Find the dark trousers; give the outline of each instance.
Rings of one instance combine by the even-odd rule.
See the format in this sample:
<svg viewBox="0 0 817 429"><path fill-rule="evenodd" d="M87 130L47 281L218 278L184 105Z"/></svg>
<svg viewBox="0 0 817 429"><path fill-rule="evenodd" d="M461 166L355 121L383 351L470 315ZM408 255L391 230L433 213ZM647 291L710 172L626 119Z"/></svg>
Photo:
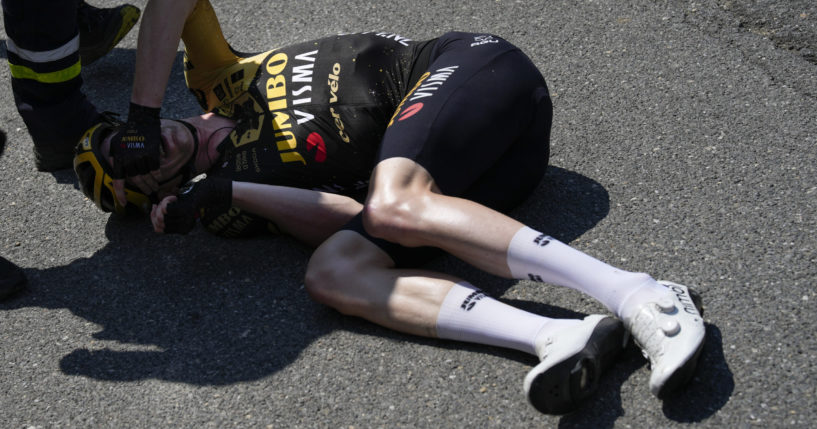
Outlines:
<svg viewBox="0 0 817 429"><path fill-rule="evenodd" d="M52 170L70 167L74 147L86 129L98 120L98 112L81 90L82 84L77 13L81 0L2 0L3 16L8 40L6 45L11 75L11 84L16 106L26 125L34 143L37 165L40 170Z"/></svg>

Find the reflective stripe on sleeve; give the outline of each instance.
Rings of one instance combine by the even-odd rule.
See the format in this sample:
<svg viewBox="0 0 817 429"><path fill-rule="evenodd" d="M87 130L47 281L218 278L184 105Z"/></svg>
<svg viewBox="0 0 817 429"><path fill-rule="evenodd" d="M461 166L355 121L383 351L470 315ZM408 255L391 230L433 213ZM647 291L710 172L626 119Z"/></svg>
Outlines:
<svg viewBox="0 0 817 429"><path fill-rule="evenodd" d="M31 68L19 65L10 64L11 74L13 78L24 79L29 79L44 83L59 83L68 81L79 75L81 71L81 61L78 61L74 64L64 69L52 72L42 73L38 73L31 69Z"/></svg>
<svg viewBox="0 0 817 429"><path fill-rule="evenodd" d="M23 49L17 46L12 39L7 39L6 44L7 50L15 54L21 58L28 61L40 63L45 63L62 59L78 51L80 46L79 33L72 40L61 46L55 49L44 51L35 51Z"/></svg>

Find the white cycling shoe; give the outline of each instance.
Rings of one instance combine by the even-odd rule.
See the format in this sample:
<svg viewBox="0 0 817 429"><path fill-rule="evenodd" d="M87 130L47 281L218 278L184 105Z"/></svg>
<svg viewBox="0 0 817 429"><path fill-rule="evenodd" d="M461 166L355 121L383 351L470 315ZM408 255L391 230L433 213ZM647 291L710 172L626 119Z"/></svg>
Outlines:
<svg viewBox="0 0 817 429"><path fill-rule="evenodd" d="M651 373L649 385L652 393L662 399L669 393L689 381L693 374L704 343L705 328L703 324L701 298L697 293L682 285L666 281L657 282L668 289L666 296L658 301L644 304L625 318L623 322L644 355L650 361Z"/></svg>
<svg viewBox="0 0 817 429"><path fill-rule="evenodd" d="M561 331L557 335L546 338L540 356L541 362L526 375L524 382L524 390L529 401L540 412L551 414L565 414L571 411L595 391L600 374L610 366L618 354L628 342L629 336L621 321L613 317L598 315L591 315L584 318L581 323Z"/></svg>

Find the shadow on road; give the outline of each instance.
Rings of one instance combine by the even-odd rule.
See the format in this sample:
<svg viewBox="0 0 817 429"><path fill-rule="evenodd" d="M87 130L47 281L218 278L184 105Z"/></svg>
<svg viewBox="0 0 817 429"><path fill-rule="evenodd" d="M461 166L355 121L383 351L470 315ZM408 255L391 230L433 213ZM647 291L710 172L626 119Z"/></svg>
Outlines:
<svg viewBox="0 0 817 429"><path fill-rule="evenodd" d="M30 291L0 306L7 308L37 307L66 310L100 327L89 343L60 358L62 372L103 380L132 381L152 378L201 385L220 385L262 378L287 366L316 339L342 325L362 326L366 323L344 323L341 315L312 302L303 289L302 280L310 250L286 238L261 237L248 240L225 240L199 230L185 237L153 234L146 219L123 219L112 216L106 226L107 244L90 257L77 259L68 265L40 270L25 270L30 282ZM564 169L552 167L534 197L518 210L517 217L566 241L579 236L607 214L607 193L596 182ZM513 303L528 310L557 317L578 317L576 313L535 303ZM486 289L492 292L509 287L510 282L496 278ZM477 271L461 263L465 278Z"/></svg>
<svg viewBox="0 0 817 429"><path fill-rule="evenodd" d="M700 422L713 415L727 403L735 388L735 383L733 375L725 359L723 351L723 340L720 330L714 325L706 324L706 340L696 373L689 385L675 396L664 401L663 410L666 417L679 422L688 423Z"/></svg>
<svg viewBox="0 0 817 429"><path fill-rule="evenodd" d="M78 259L65 266L41 270L26 270L31 291L5 305L12 307L66 308L76 315L98 326L99 330L86 345L61 358L60 367L64 373L104 380L132 381L152 378L201 385L218 385L262 378L290 364L304 348L333 328L331 323L315 319L326 314L303 293L301 282L308 251L286 239L222 240L200 231L186 237L161 236L152 233L147 222L125 221L112 217L106 228L109 243L90 257Z"/></svg>

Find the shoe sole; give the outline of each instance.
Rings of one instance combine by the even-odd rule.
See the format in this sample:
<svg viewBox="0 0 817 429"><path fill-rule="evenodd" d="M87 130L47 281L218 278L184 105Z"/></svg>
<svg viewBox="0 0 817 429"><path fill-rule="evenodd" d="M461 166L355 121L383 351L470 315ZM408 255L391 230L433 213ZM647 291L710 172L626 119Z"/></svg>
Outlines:
<svg viewBox="0 0 817 429"><path fill-rule="evenodd" d="M656 395L660 399L665 399L682 386L688 383L692 377L694 373L702 351L705 340L705 335L704 339L687 361L683 364L670 376ZM703 315L703 311L702 298L698 292L688 287L687 287L691 300L701 316Z"/></svg>
<svg viewBox="0 0 817 429"><path fill-rule="evenodd" d="M574 409L595 391L601 375L612 363L627 343L629 337L627 331L619 320L609 317L602 320L597 324L583 349L556 365L536 375L529 385L528 398L531 404L542 413L559 415L568 413Z"/></svg>
<svg viewBox="0 0 817 429"><path fill-rule="evenodd" d="M141 15L141 11L136 7L128 5L124 5L119 12L121 19L118 25L120 30L113 37L95 46L86 48L80 50L80 55L83 66L88 66L111 51L128 33L136 23Z"/></svg>

